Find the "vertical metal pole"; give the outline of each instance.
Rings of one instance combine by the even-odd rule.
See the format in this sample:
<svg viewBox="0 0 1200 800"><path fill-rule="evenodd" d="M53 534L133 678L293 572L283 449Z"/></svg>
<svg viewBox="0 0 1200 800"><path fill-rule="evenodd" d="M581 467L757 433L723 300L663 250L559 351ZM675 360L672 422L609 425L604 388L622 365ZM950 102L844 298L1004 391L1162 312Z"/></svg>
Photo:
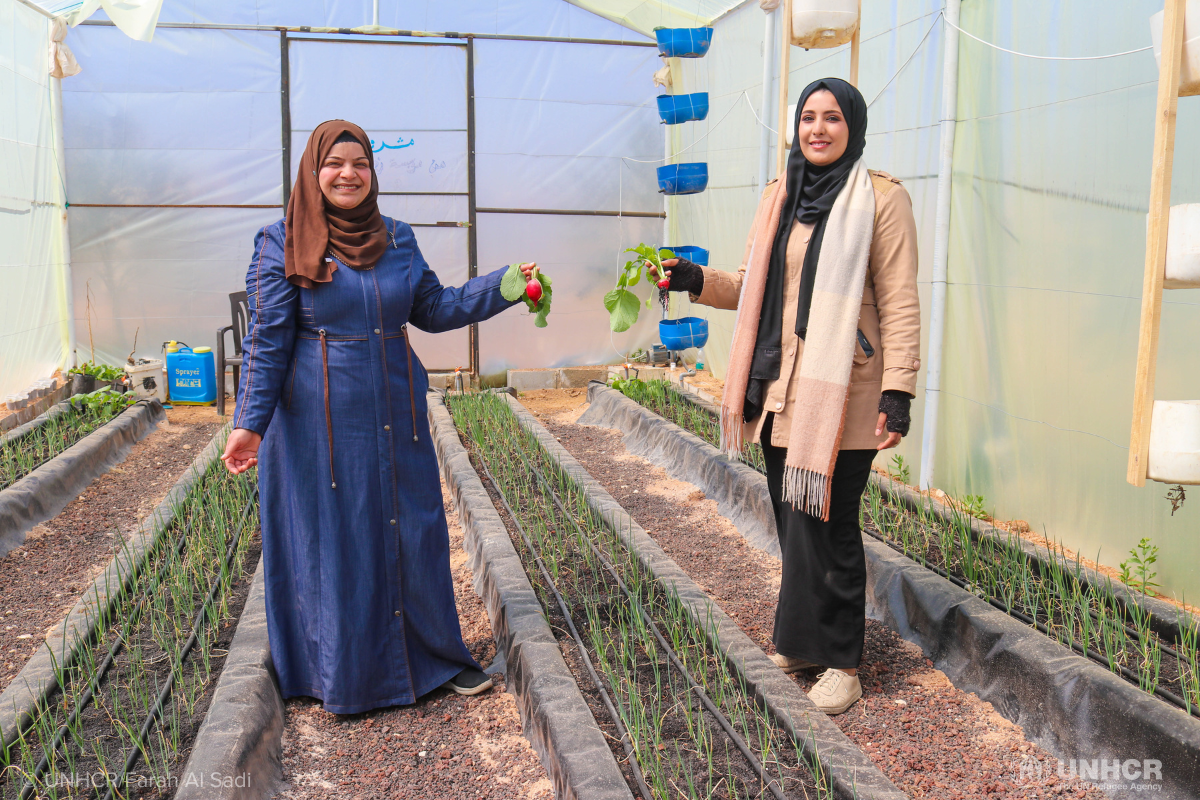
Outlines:
<svg viewBox="0 0 1200 800"><path fill-rule="evenodd" d="M468 35L466 47L467 133L468 223L468 278L475 278L478 273L478 261L476 183L475 122L474 63L474 39ZM472 376L477 380L481 379L480 370L479 328L477 322L469 325L469 366Z"/></svg>
<svg viewBox="0 0 1200 800"><path fill-rule="evenodd" d="M373 10L372 25L377 27L379 26L380 8L380 0L374 0L373 6Z"/></svg>
<svg viewBox="0 0 1200 800"><path fill-rule="evenodd" d="M860 45L862 22L862 15L861 0L859 1L857 26L852 36L851 46L849 78L849 82L856 87L858 86L860 51Z"/></svg>
<svg viewBox="0 0 1200 800"><path fill-rule="evenodd" d="M936 200L929 343L919 484L922 489L931 489L936 456L941 375L947 299L948 255L954 144L957 112L959 22L960 0L945 0L944 23L942 104L937 195Z"/></svg>
<svg viewBox="0 0 1200 800"><path fill-rule="evenodd" d="M280 79L281 101L282 191L282 203L285 213L289 202L291 187L291 140L292 136L290 110L290 74L289 41L287 31L280 31Z"/></svg>
<svg viewBox="0 0 1200 800"><path fill-rule="evenodd" d="M760 114L764 123L771 118L772 83L774 75L775 57L775 18L779 12L779 8L766 12L763 47L762 98ZM758 181L756 200L760 198L770 177L770 131L765 124L760 126L760 146Z"/></svg>
<svg viewBox="0 0 1200 800"><path fill-rule="evenodd" d="M783 18L780 23L782 41L781 45L778 100L778 144L776 164L776 177L782 177L785 172L788 154L787 137L789 126L791 122L788 118L788 94L790 67L792 0L784 0Z"/></svg>
<svg viewBox="0 0 1200 800"><path fill-rule="evenodd" d="M66 191L64 122L61 79L52 78L53 93L52 122L55 132L55 146L59 175L59 186L61 205L61 225L62 247L65 319L64 342L65 352L63 362L64 369L77 365L76 352L76 330L74 312L67 197Z"/></svg>

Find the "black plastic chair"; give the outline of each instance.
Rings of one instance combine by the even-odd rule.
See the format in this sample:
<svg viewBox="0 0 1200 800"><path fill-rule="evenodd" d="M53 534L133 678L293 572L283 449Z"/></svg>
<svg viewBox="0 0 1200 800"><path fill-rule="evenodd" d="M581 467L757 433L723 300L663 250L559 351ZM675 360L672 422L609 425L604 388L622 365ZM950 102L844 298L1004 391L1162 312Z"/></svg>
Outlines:
<svg viewBox="0 0 1200 800"><path fill-rule="evenodd" d="M248 296L246 291L229 294L232 321L232 325L221 327L217 331L216 359L217 409L219 416L225 416L225 375L227 367L232 367L235 398L235 405L240 379L240 369L243 363L242 344L247 332L248 320ZM225 344L225 335L228 331L233 333L234 354L226 357Z"/></svg>

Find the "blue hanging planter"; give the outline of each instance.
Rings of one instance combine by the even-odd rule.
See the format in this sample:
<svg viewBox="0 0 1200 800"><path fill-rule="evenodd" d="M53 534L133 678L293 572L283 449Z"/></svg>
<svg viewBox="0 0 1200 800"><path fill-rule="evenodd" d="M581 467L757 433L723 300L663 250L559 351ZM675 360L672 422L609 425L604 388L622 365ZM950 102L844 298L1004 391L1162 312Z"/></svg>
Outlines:
<svg viewBox="0 0 1200 800"><path fill-rule="evenodd" d="M708 51L711 45L713 33L713 27L705 28L664 28L656 30L655 34L660 54L666 57L675 57L694 58L703 57Z"/></svg>
<svg viewBox="0 0 1200 800"><path fill-rule="evenodd" d="M702 266L708 266L709 262L709 251L703 248L695 246L670 246L666 248L672 252L678 257L684 258L693 263Z"/></svg>
<svg viewBox="0 0 1200 800"><path fill-rule="evenodd" d="M709 109L709 96L707 92L702 92L684 95L658 95L657 100L659 114L664 123L672 125L690 121L704 120L707 116Z"/></svg>
<svg viewBox="0 0 1200 800"><path fill-rule="evenodd" d="M708 180L708 167L706 162L689 163L668 165L657 168L657 176L660 192L669 195L683 195L703 192L707 186Z"/></svg>
<svg viewBox="0 0 1200 800"><path fill-rule="evenodd" d="M700 318L692 317L687 317L675 320L660 320L659 325L660 340L665 347L670 350L680 351L690 348L701 348L706 344L708 337L708 321Z"/></svg>

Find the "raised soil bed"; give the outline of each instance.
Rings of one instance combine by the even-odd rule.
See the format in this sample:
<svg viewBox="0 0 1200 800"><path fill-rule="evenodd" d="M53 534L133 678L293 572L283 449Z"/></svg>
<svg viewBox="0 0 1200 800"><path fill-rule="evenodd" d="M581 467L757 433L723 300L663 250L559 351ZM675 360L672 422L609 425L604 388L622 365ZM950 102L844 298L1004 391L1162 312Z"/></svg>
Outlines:
<svg viewBox="0 0 1200 800"><path fill-rule="evenodd" d="M1197 722L1057 644L967 592L878 543L868 539L869 597L879 615L908 638L919 643L960 687L979 692L1009 718L1018 721L1029 736L1072 764L1138 760L1143 767L1105 783L1111 795L1122 796L1144 791L1147 783L1170 796L1190 796L1197 782ZM592 387L592 416L605 415L635 438L654 428L658 436L660 449L670 450L672 467L687 459L729 462L715 449L608 389ZM744 487L739 491L766 494L765 481L741 465L722 474L735 474ZM1162 763L1162 778L1148 782L1136 780L1149 761ZM626 417L644 417L637 431L622 422ZM974 541L968 534L961 541Z"/></svg>

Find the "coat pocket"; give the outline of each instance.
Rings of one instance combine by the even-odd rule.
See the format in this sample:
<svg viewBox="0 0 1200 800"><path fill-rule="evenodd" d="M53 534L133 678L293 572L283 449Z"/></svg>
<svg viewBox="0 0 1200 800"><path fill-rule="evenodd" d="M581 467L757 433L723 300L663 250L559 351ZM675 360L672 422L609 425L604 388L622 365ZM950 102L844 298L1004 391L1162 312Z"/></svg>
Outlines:
<svg viewBox="0 0 1200 800"><path fill-rule="evenodd" d="M875 349L864 334L860 328L856 333L856 338L853 362L853 366L862 366L868 364L870 360L875 354Z"/></svg>
<svg viewBox="0 0 1200 800"><path fill-rule="evenodd" d="M291 368L287 379L284 386L283 397L285 410L290 410L291 407L298 361L297 357L293 354L291 362Z"/></svg>

